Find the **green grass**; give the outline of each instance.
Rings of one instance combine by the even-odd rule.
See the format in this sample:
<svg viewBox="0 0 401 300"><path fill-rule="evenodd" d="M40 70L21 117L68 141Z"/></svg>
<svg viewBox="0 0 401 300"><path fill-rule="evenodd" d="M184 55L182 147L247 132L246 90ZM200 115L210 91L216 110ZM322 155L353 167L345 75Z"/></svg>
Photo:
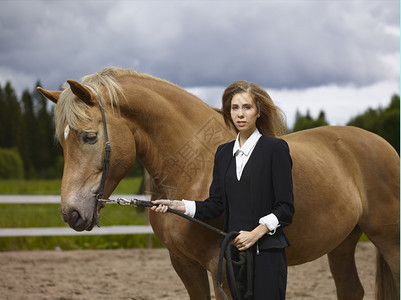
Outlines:
<svg viewBox="0 0 401 300"><path fill-rule="evenodd" d="M60 204L0 204L0 228L11 228L44 227L63 227L67 225L61 220ZM100 222L101 226L124 225L142 225L146 224L146 212L130 206L122 206L115 204L107 204L106 207L101 210Z"/></svg>
<svg viewBox="0 0 401 300"><path fill-rule="evenodd" d="M55 179L53 180L0 180L0 194L5 195L60 195L61 179Z"/></svg>
<svg viewBox="0 0 401 300"><path fill-rule="evenodd" d="M369 242L369 240L367 236L363 233L359 240L359 242Z"/></svg>
<svg viewBox="0 0 401 300"><path fill-rule="evenodd" d="M62 236L40 237L12 237L0 238L0 251L21 250L51 250L57 248L65 250L90 249L145 248L147 243L147 239L146 235L110 235L88 236ZM49 227L63 227L67 226L61 221L60 204L0 204L0 228ZM31 180L27 181L17 180L4 180L0 182L0 194L51 195L59 195L61 180ZM101 210L100 223L101 226L123 225L143 225L147 224L146 211L136 208L111 204L107 204L105 208ZM125 178L119 185L114 193L119 194L139 194L142 178ZM152 241L153 247L163 247L153 234Z"/></svg>
<svg viewBox="0 0 401 300"><path fill-rule="evenodd" d="M60 195L61 179L47 180L42 180L0 180L0 195ZM142 182L142 177L133 177L131 178L126 178L121 181L113 193L117 194L135 194L139 193Z"/></svg>

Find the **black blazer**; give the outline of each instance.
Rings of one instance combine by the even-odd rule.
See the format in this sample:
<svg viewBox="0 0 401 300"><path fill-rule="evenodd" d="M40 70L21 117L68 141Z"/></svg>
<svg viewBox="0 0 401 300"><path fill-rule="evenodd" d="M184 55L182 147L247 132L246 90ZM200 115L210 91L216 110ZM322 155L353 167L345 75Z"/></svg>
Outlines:
<svg viewBox="0 0 401 300"><path fill-rule="evenodd" d="M261 136L256 145L245 167L251 167L251 194L252 216L250 216L254 223L254 227L258 227L260 218L272 213L278 218L280 226L273 235L265 234L258 242L260 249L279 248L283 248L290 245L283 228L291 224L294 211L293 189L292 178L292 161L289 152L289 148L286 142L281 139L265 136ZM231 159L235 159L233 155L234 140L232 142L219 146L215 155L213 174L213 180L209 190L209 197L204 201L196 201L196 209L195 218L206 220L218 217L224 212L224 230L226 231L228 227L228 214L229 207L226 196L225 185L225 176Z"/></svg>

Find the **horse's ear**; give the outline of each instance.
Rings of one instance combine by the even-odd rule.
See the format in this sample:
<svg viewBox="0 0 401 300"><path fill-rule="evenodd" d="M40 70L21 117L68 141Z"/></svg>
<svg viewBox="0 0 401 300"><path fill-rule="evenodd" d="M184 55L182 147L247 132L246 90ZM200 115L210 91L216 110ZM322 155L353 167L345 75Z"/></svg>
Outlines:
<svg viewBox="0 0 401 300"><path fill-rule="evenodd" d="M90 89L84 85L76 81L72 80L67 80L67 81L70 86L72 92L79 98L87 104L91 106L95 105L94 104L94 102L92 99L92 95Z"/></svg>
<svg viewBox="0 0 401 300"><path fill-rule="evenodd" d="M52 91L46 90L40 87L37 87L37 90L45 97L51 101L57 104L59 97L61 93L61 91Z"/></svg>

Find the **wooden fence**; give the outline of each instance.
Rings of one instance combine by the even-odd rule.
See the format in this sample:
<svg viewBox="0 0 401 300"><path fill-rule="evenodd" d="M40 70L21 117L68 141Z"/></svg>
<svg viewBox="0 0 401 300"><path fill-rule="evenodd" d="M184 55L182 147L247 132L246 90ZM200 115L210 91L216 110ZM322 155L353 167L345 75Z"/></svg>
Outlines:
<svg viewBox="0 0 401 300"><path fill-rule="evenodd" d="M139 234L147 234L149 240L153 231L150 225L134 225L130 226L107 226L98 228L96 227L91 231L78 232L68 227L51 227L29 228L0 228L0 237L38 236L60 236L83 235L92 235ZM33 204L60 203L60 196L33 196L11 195L7 195L5 196L0 196L0 203L15 204ZM129 199L133 198L142 199L146 198L142 195L113 195L113 198L122 197Z"/></svg>

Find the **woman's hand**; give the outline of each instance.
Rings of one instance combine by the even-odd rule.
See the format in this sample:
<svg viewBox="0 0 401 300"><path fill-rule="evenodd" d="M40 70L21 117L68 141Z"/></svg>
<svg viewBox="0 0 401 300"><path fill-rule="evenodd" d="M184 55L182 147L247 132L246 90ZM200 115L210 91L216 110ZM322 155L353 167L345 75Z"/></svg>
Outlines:
<svg viewBox="0 0 401 300"><path fill-rule="evenodd" d="M232 243L237 247L239 251L244 251L251 247L256 243L258 239L252 232L253 231L240 231L238 236L234 239Z"/></svg>
<svg viewBox="0 0 401 300"><path fill-rule="evenodd" d="M151 208L153 211L165 213L170 208L174 210L179 211L185 213L185 206L183 202L179 200L171 200L165 199L162 199L158 200L150 201L154 204L157 204L157 207L156 205L151 207Z"/></svg>
<svg viewBox="0 0 401 300"><path fill-rule="evenodd" d="M240 231L238 236L234 239L232 243L237 247L239 251L244 251L248 249L254 245L262 236L268 232L268 231L267 227L263 225L260 225L251 231Z"/></svg>

